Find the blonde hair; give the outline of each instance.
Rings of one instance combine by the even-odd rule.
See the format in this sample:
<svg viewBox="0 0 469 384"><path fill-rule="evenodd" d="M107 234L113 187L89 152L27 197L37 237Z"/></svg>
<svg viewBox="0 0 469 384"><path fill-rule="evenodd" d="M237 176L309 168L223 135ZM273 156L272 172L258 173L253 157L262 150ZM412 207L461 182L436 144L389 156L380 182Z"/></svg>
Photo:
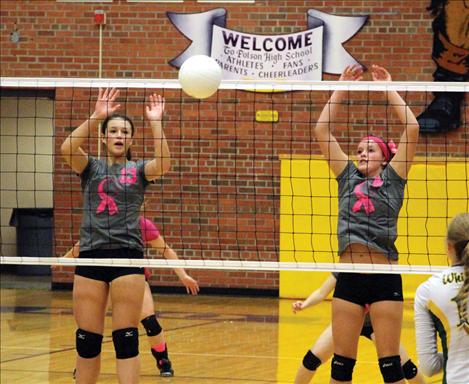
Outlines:
<svg viewBox="0 0 469 384"><path fill-rule="evenodd" d="M462 213L454 217L449 224L447 232L447 241L454 245L456 259L464 265L464 282L457 296L457 297L461 298L464 310L467 311L467 299L469 292L469 213Z"/></svg>

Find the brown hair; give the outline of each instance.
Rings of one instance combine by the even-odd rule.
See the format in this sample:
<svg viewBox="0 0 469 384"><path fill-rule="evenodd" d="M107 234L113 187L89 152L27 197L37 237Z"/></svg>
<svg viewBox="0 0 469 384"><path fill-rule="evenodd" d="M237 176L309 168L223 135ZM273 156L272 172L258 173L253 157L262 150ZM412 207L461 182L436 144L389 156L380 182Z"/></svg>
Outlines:
<svg viewBox="0 0 469 384"><path fill-rule="evenodd" d="M469 213L462 213L454 217L449 224L447 232L447 240L454 245L456 259L464 265L464 282L457 296L462 299L463 307L466 312L467 308L467 299L469 291Z"/></svg>

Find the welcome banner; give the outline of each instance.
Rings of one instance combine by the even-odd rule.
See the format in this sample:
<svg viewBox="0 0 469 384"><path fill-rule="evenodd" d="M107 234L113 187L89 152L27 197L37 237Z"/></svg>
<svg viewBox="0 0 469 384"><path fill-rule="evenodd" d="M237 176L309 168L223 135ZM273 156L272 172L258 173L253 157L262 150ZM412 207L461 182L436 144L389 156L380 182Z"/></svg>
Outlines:
<svg viewBox="0 0 469 384"><path fill-rule="evenodd" d="M177 29L192 42L184 52L169 62L178 69L186 59L194 55L202 54L213 57L220 65L223 71L223 78L235 80L241 79L262 80L277 79L300 80L322 80L322 73L340 74L347 65L360 64L341 46L358 32L367 20L368 16L336 16L313 9L307 10L307 30L295 33L282 35L267 35L249 34L225 28L227 11L221 7L210 11L194 14L187 14L168 12L167 16Z"/></svg>

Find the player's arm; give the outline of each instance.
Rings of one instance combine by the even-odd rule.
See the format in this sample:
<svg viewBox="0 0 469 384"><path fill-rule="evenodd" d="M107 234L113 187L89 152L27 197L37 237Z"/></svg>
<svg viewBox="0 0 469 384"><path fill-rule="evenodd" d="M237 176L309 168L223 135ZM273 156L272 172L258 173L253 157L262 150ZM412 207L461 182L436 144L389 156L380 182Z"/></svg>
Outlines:
<svg viewBox="0 0 469 384"><path fill-rule="evenodd" d="M387 96L390 104L392 105L404 127L403 131L400 138L396 153L390 163L393 168L400 177L406 179L414 158L419 138L419 125L415 116L410 108L402 98L396 91L389 91Z"/></svg>
<svg viewBox="0 0 469 384"><path fill-rule="evenodd" d="M390 163L393 168L399 176L405 179L412 164L413 160L415 154L419 136L419 125L415 116L410 108L397 91L386 91L385 93L388 101L395 111L404 128L403 132L400 138L399 144L395 155ZM372 65L372 76L374 81L392 81L392 77L386 69L376 65Z"/></svg>
<svg viewBox="0 0 469 384"><path fill-rule="evenodd" d="M432 376L438 373L443 369L444 361L442 353L438 352L435 326L427 306L428 301L427 298L429 289L424 282L416 291L414 303L414 316L416 336L416 345L418 358L422 372L427 376Z"/></svg>
<svg viewBox="0 0 469 384"><path fill-rule="evenodd" d="M149 105L146 106L146 116L150 124L152 131L154 143L154 158L145 164L145 176L148 181L151 181L159 178L169 171L170 167L170 153L169 148L162 126L162 121L165 105L165 99L159 95L154 94L150 96Z"/></svg>
<svg viewBox="0 0 469 384"><path fill-rule="evenodd" d="M295 313L309 307L317 305L325 299L335 287L337 279L331 274L318 289L312 292L306 300L302 301L296 301L292 306L293 312Z"/></svg>
<svg viewBox="0 0 469 384"><path fill-rule="evenodd" d="M176 253L172 248L168 246L161 235L155 239L148 242L149 245L160 253L165 259L172 260L177 260L179 259ZM199 291L199 286L197 281L187 274L184 268L174 268L174 271L180 280L186 288L187 292L193 295L197 295Z"/></svg>
<svg viewBox="0 0 469 384"><path fill-rule="evenodd" d="M343 90L335 90L332 94L321 113L314 129L314 134L323 155L329 164L330 168L336 176L340 175L347 165L348 161L348 157L342 150L336 138L332 133L331 128L337 121L337 116L341 105L348 96L348 92ZM363 71L360 66L347 66L339 79L342 81L359 80L362 78Z"/></svg>
<svg viewBox="0 0 469 384"><path fill-rule="evenodd" d="M96 103L95 110L91 116L79 126L70 133L70 134L61 145L61 153L66 162L76 173L81 174L88 164L88 156L82 148L83 143L90 138L90 132L96 132L101 121L120 108L120 104L116 103L116 100L119 94L119 91L115 89L103 89L99 89L98 99Z"/></svg>

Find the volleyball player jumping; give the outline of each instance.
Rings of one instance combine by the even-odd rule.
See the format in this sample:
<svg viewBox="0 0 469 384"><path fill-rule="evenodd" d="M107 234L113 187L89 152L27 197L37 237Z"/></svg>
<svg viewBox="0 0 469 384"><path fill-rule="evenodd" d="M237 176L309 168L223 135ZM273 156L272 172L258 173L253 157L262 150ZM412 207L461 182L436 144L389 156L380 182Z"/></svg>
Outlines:
<svg viewBox="0 0 469 384"><path fill-rule="evenodd" d="M330 324L321 334L313 346L306 353L295 377L295 384L309 384L315 374L318 367L332 357L334 347L332 333L332 327ZM294 314L307 308L318 304L324 300L332 292L336 285L339 273L332 273L323 283L319 288L310 294L306 300L302 301L295 301L292 305L292 309ZM415 384L426 384L424 377L410 358L402 343L399 349L404 376L408 383ZM375 338L373 328L367 312L365 319L360 335L367 338L375 343Z"/></svg>
<svg viewBox="0 0 469 384"><path fill-rule="evenodd" d="M368 135L361 140L358 146L355 165L342 150L331 130L331 125L337 121L338 106L347 96L347 91L337 90L332 95L321 113L314 130L320 148L339 184L339 202L338 235L340 263L356 263L391 264L397 263L398 253L394 243L397 236L397 219L403 201L406 178L414 156L419 134L419 126L413 113L396 91L387 91L386 96L389 104L397 114L404 127L397 150L394 144L374 135ZM403 313L402 279L399 275L381 274L341 273L338 278L332 302L332 328L334 344L334 355L331 366L331 383L351 383L354 365L356 361L358 341L365 317L365 306L369 304L370 317L374 332L380 370L385 383L405 383L399 353L400 336ZM347 66L339 80L357 81L363 77L363 71L360 66ZM384 68L374 65L371 70L373 81L391 81L391 76Z"/></svg>

